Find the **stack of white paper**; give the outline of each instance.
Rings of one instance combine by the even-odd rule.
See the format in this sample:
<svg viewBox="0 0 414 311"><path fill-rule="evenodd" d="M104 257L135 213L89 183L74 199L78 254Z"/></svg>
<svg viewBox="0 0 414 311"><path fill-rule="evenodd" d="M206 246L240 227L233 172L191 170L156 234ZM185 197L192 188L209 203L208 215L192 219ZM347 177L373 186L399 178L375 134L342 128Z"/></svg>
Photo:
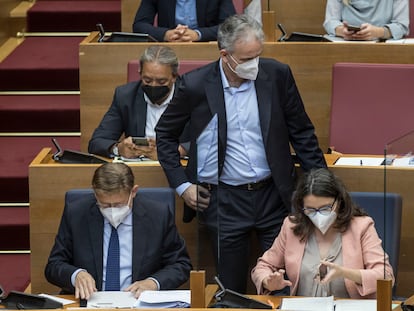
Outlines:
<svg viewBox="0 0 414 311"><path fill-rule="evenodd" d="M168 290L164 291L145 291L141 294L134 307L139 308L185 308L190 307L191 301L191 294L190 290Z"/></svg>

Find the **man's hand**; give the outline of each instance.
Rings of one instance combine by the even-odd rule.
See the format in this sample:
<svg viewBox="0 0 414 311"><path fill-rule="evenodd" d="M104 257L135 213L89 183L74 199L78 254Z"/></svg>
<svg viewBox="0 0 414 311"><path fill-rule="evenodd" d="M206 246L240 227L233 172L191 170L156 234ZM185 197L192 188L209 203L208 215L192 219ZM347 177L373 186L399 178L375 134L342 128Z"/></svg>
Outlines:
<svg viewBox="0 0 414 311"><path fill-rule="evenodd" d="M158 287L155 281L151 279L144 279L146 280L137 281L132 284L125 289L125 291L129 291L133 293L135 298L139 298L140 295L143 291L148 290L158 290Z"/></svg>
<svg viewBox="0 0 414 311"><path fill-rule="evenodd" d="M137 158L141 156L142 155L148 158L153 160L157 160L157 153L156 149L155 140L153 139L148 139L149 143L149 146L138 146L133 143L132 138L133 137L127 137L119 143L118 144L118 150L120 155L126 158Z"/></svg>
<svg viewBox="0 0 414 311"><path fill-rule="evenodd" d="M284 277L285 270L281 269L278 270L272 273L263 279L262 284L263 288L268 290L271 291L278 290L282 289L287 286L291 286L292 284L289 280L285 280Z"/></svg>
<svg viewBox="0 0 414 311"><path fill-rule="evenodd" d="M203 187L198 185L192 184L191 186L186 189L182 195L182 197L187 205L193 209L202 211L208 207L210 199L210 193L207 189Z"/></svg>
<svg viewBox="0 0 414 311"><path fill-rule="evenodd" d="M199 40L199 36L197 32L191 29L186 25L184 25L178 24L176 28L174 29L167 30L164 36L164 41L171 42L188 42L197 41Z"/></svg>
<svg viewBox="0 0 414 311"><path fill-rule="evenodd" d="M76 276L75 281L75 298L85 299L89 299L93 292L96 292L97 290L94 278L86 271L85 272L84 270L79 272Z"/></svg>

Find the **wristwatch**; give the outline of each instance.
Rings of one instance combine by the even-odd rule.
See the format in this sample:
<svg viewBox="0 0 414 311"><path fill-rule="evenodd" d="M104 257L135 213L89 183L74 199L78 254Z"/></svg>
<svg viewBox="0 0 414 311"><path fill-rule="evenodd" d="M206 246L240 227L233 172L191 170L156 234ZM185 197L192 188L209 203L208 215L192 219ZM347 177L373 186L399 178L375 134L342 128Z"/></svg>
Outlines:
<svg viewBox="0 0 414 311"><path fill-rule="evenodd" d="M113 146L112 151L112 153L113 155L118 157L119 155L118 143L117 143Z"/></svg>

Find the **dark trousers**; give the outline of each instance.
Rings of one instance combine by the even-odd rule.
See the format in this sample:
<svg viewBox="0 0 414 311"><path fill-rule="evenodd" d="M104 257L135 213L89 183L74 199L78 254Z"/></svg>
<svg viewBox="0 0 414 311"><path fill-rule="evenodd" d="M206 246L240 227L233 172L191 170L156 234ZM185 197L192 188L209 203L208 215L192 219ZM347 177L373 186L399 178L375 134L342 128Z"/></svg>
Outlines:
<svg viewBox="0 0 414 311"><path fill-rule="evenodd" d="M283 220L288 215L288 208L284 206L278 192L273 183L271 183L259 190L253 191L237 189L220 185L212 190L210 200L210 206L203 212L201 216L209 230L214 250L215 256L217 273L221 281L226 288L242 293L246 292L247 279L250 280L249 261L249 245L251 233L255 231L259 240L261 248L263 252L268 249L272 245L275 238L279 233Z"/></svg>

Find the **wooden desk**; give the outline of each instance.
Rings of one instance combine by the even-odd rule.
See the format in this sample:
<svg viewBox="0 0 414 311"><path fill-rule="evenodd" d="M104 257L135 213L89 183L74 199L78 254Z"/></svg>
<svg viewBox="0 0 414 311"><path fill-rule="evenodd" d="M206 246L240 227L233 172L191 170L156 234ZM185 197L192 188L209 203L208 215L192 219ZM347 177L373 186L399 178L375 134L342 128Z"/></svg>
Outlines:
<svg viewBox="0 0 414 311"><path fill-rule="evenodd" d="M29 167L30 213L31 270L32 293L38 293L43 292L58 293L58 289L45 281L43 272L60 220L64 205L64 196L67 190L74 188L89 188L93 173L99 165L91 164L86 165L64 164L55 164L51 158L50 148L44 148L32 162ZM389 167L387 171L387 191L400 193L403 198L403 213L397 295L408 296L412 293L412 281L414 277L414 267L412 263L414 259L414 232L411 227L414 219L414 192L412 188L412 182L414 178L414 169L396 168ZM337 166L332 165L338 156L334 155L326 155L327 162L334 173L343 180L349 191L383 191L383 167ZM177 203L176 222L179 231L186 241L193 264L207 271L207 275L214 273L213 259L205 230L200 232L203 245L209 246L201 248L205 250L201 255L202 262L194 263L197 252L196 221L186 224L182 222L182 201L178 198ZM158 164L131 164L138 185L145 187L159 187L168 186L164 173ZM206 278L207 282L213 282L212 278Z"/></svg>
<svg viewBox="0 0 414 311"><path fill-rule="evenodd" d="M316 132L321 146L324 151L328 149L332 74L332 65L338 62L395 63L410 64L414 63L414 44L391 44L379 43L375 44L359 43L309 43L293 42L287 43L269 42L264 45L263 57L273 58L290 65L308 113L316 128ZM80 80L81 148L86 152L88 143L94 130L98 125L111 103L115 87L125 83L127 78L127 62L133 59L137 59L149 43L96 43L98 33L92 32L80 45ZM219 55L217 45L214 41L210 43L158 43L167 45L175 50L179 59L217 60Z"/></svg>

